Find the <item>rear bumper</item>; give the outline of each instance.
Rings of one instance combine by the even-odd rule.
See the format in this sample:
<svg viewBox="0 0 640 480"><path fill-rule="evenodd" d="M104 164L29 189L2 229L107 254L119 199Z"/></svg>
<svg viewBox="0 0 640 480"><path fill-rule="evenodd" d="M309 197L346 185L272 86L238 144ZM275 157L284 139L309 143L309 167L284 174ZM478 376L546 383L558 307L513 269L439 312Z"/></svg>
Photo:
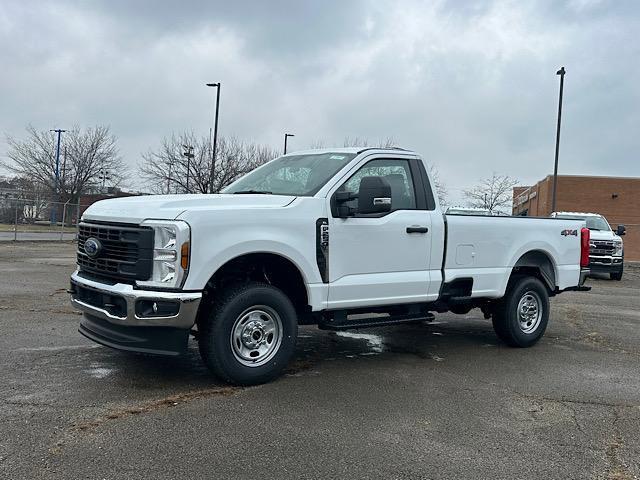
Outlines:
<svg viewBox="0 0 640 480"><path fill-rule="evenodd" d="M592 271L588 268L585 268L581 269L579 280L579 286L582 287L585 283L587 278L591 272Z"/></svg>
<svg viewBox="0 0 640 480"><path fill-rule="evenodd" d="M589 268L584 268L580 269L579 282L577 286L570 287L563 290L564 291L590 291L591 287L585 285L586 280L588 276L589 276L591 272Z"/></svg>
<svg viewBox="0 0 640 480"><path fill-rule="evenodd" d="M128 351L168 355L178 355L186 350L190 329L194 325L202 296L202 292L172 292L137 290L132 285L119 283L111 284L94 281L80 276L75 272L71 277L71 304L85 314L78 330L85 336L102 345Z"/></svg>

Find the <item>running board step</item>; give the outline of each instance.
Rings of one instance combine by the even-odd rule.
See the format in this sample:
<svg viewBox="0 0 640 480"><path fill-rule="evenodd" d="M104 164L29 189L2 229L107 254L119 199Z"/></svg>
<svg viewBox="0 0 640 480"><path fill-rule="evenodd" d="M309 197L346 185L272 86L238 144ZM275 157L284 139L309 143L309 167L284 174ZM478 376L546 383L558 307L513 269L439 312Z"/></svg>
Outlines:
<svg viewBox="0 0 640 480"><path fill-rule="evenodd" d="M368 317L351 320L331 320L322 322L318 324L318 328L325 330L335 330L333 331L343 330L375 327L392 325L425 321L432 321L435 316L431 313L416 315L402 315L382 317Z"/></svg>

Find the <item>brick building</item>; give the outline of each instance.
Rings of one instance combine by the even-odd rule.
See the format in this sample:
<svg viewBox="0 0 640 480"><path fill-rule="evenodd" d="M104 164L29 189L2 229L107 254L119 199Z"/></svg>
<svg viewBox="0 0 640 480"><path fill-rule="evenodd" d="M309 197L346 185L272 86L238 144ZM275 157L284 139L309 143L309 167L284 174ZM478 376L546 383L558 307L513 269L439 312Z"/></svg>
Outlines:
<svg viewBox="0 0 640 480"><path fill-rule="evenodd" d="M640 261L640 178L621 177L574 176L568 175L560 175L557 181L557 188L556 211L588 212L597 213L605 216L615 231L617 225L622 224L626 225L627 233L624 238L625 250L625 260ZM552 211L552 200L553 178L550 174L535 185L514 187L513 192L513 214L529 216L549 216Z"/></svg>

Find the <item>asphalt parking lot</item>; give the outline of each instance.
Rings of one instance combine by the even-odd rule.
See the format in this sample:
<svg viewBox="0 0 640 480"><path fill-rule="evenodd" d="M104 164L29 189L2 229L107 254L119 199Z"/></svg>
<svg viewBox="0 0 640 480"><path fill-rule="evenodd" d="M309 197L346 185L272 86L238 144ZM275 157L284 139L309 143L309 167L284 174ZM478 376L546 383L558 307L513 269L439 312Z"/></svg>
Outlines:
<svg viewBox="0 0 640 480"><path fill-rule="evenodd" d="M251 388L228 387L211 376L201 363L194 344L185 358L169 359L125 354L95 345L77 333L79 317L68 304L68 277L74 267L74 244L21 242L0 245L0 402L0 479L80 478L103 479L172 478L396 478L400 479L463 478L627 479L640 477L640 269L628 268L622 282L592 279L593 291L562 294L552 300L552 318L546 335L536 347L523 350L504 347L497 341L490 324L475 310L466 316L440 315L430 324L390 327L338 334L309 327L301 328L297 355L286 376L273 383Z"/></svg>

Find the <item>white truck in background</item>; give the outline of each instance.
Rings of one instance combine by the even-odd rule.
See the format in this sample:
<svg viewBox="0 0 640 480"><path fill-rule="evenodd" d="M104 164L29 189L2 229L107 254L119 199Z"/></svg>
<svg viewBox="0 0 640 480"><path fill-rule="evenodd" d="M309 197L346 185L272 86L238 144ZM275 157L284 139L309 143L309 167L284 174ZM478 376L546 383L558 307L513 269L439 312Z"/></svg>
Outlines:
<svg viewBox="0 0 640 480"><path fill-rule="evenodd" d="M608 274L612 280L620 281L623 275L624 261L624 247L622 238L626 233L626 229L625 225L618 225L615 233L604 216L594 213L572 212L553 212L550 217L565 220L574 220L585 221L587 227L590 231L590 245L589 268L592 273L601 273Z"/></svg>
<svg viewBox="0 0 640 480"><path fill-rule="evenodd" d="M102 345L129 351L173 355L185 352L190 334L196 336L203 361L220 377L235 384L254 384L268 381L280 375L294 352L299 323L335 330L378 326L426 319L434 312L464 313L480 307L503 342L516 347L530 347L542 337L549 319L549 297L567 290L582 290L589 263L589 232L581 220L445 215L440 210L424 160L414 152L398 149L347 148L290 153L266 164L236 181L220 194L149 196L105 200L94 204L84 213L79 229L77 270L71 277L71 302L84 313L79 332Z"/></svg>

